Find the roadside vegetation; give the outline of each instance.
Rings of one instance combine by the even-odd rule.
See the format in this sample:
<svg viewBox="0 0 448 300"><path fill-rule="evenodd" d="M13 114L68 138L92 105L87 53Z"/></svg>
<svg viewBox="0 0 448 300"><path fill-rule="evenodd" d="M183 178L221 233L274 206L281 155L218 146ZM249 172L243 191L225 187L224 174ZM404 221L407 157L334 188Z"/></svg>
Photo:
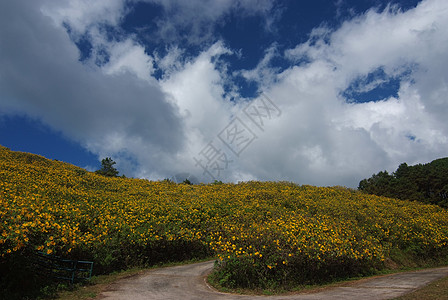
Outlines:
<svg viewBox="0 0 448 300"><path fill-rule="evenodd" d="M31 298L48 288L48 280L42 278L29 260L36 251L67 258L93 261L95 275L137 267L146 267L160 263L204 258L213 256L218 257L213 279L220 285L229 288L270 289L292 289L296 286L328 282L350 277L374 274L384 269L405 267L412 264L433 265L448 263L448 211L439 206L375 196L340 187L324 187L303 186L287 182L246 182L235 184L214 184L202 185L178 184L167 181L153 181L100 175L66 163L49 160L37 155L10 151L0 145L0 293L12 299L27 296Z"/></svg>

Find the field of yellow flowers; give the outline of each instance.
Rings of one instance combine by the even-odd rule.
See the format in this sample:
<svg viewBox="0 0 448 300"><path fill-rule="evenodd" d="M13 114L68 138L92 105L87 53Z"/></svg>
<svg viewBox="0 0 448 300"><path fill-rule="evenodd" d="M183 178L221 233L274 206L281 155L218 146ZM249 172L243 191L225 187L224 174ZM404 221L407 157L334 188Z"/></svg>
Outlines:
<svg viewBox="0 0 448 300"><path fill-rule="evenodd" d="M105 177L63 162L49 160L37 155L11 151L0 145L0 254L1 280L14 278L10 273L14 271L17 261L37 251L69 258L93 260L95 264L94 271L100 273L137 265L144 266L160 262L218 256L216 277L223 286L262 288L329 280L336 278L367 273L384 268L386 262L399 253L412 257L448 260L448 211L440 207L364 194L341 187L326 188L300 185L284 182L249 182L234 184L191 185L138 179Z"/></svg>

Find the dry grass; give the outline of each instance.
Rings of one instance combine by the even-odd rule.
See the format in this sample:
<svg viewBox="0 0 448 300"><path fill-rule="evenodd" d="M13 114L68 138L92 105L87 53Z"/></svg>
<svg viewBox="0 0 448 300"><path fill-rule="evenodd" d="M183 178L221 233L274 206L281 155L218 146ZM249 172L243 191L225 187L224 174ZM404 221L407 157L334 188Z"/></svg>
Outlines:
<svg viewBox="0 0 448 300"><path fill-rule="evenodd" d="M411 293L400 297L395 299L404 300L431 300L435 299L442 300L448 300L448 277L445 277L430 284L425 287L415 291Z"/></svg>

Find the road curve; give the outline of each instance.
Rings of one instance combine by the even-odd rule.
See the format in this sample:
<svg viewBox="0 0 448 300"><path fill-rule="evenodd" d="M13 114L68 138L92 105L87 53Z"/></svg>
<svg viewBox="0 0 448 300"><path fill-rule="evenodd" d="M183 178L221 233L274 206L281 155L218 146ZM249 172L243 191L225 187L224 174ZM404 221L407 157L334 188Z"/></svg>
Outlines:
<svg viewBox="0 0 448 300"><path fill-rule="evenodd" d="M96 299L107 300L148 300L152 299L175 300L179 299L183 300L216 299L231 300L235 299L244 300L256 299L261 300L295 300L340 299L351 299L355 300L364 299L391 299L410 292L424 286L433 281L448 276L448 267L437 268L382 276L365 279L340 286L313 293L270 296L237 295L218 292L206 284L205 277L213 268L213 261L150 270L143 274L119 280L109 285L107 289L99 294Z"/></svg>

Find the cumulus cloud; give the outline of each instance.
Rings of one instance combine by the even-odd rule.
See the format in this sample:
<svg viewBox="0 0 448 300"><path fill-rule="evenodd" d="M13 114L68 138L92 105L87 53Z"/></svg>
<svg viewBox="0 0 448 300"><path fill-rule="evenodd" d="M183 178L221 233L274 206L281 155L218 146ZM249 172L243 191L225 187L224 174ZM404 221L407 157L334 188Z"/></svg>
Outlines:
<svg viewBox="0 0 448 300"><path fill-rule="evenodd" d="M278 75L282 81L269 92L296 118L289 120L284 115L280 120L276 135L283 135L290 138L280 143L284 149L288 149L295 164L291 164L298 171L290 170L291 177L315 184L333 184L337 183L355 185L355 179L365 177L381 169L394 170L400 162L416 163L428 161L446 155L448 129L443 117L436 111L434 101L440 111L446 111L448 97L442 95L446 87L447 75L440 70L446 66L446 53L448 43L441 43L448 37L446 15L448 6L442 1L424 1L415 9L403 12L389 7L381 13L373 10L346 22L338 29L330 33L326 30L317 30L308 42L287 51L284 55L299 65ZM398 70L413 65L412 74L401 79L398 98L390 97L377 102L361 103L350 103L340 95L358 76L364 76L382 67L389 76L397 76ZM279 159L272 155L261 159L262 161ZM367 84L359 89L366 91L371 89ZM295 128L285 134L285 128ZM321 31L321 37L316 39Z"/></svg>
<svg viewBox="0 0 448 300"><path fill-rule="evenodd" d="M274 82L279 69L280 68L272 67L271 62L274 58L279 56L276 43L273 43L270 47L265 50L265 54L263 58L259 62L255 68L250 70L242 70L234 73L236 75L240 74L244 78L249 81L253 81L257 83L265 88L271 86Z"/></svg>
<svg viewBox="0 0 448 300"><path fill-rule="evenodd" d="M0 86L1 110L11 113L26 114L40 120L101 156L124 152L140 161L143 156L148 164L144 168L154 166L150 163L160 158L160 153L175 155L184 145L184 129L176 105L169 101L166 95L155 81L141 80L139 76L150 78L139 69L132 72L121 72L124 65L131 69L134 65L125 59L112 60L104 70L80 63L78 50L61 27L55 25L40 13L38 4L34 6L20 1L2 4L0 26L0 39L2 43L0 54L1 77ZM162 173L164 168L162 163L157 169ZM142 54L143 62L147 59Z"/></svg>
<svg viewBox="0 0 448 300"><path fill-rule="evenodd" d="M113 74L130 72L136 75L139 79L146 80L150 79L154 71L153 58L147 55L143 46L135 43L131 38L120 42L109 43L108 51L109 61L105 64L103 69L106 74Z"/></svg>
<svg viewBox="0 0 448 300"><path fill-rule="evenodd" d="M225 42L213 36L215 27L231 13L264 16L267 30L274 30L277 14L270 1L161 1L147 0L163 8L164 13L156 20L158 36L167 44L166 53L150 52L136 37L120 31L120 23L132 7L126 2L117 0L95 4L85 1L61 1L54 5L44 0L29 3L23 0L0 4L0 108L4 113L29 115L42 121L100 156L113 155L126 166L125 174L154 179L166 178L182 172L194 173L201 180L210 180L195 160L206 150L218 150L221 158L226 155L226 166L216 179L233 181L257 179L264 180L289 180L307 184L356 186L360 180L384 169L392 171L402 162L412 163L427 162L448 154L448 125L445 120L448 112L448 58L448 6L444 0L425 0L413 9L404 12L394 7L387 7L384 11L370 10L345 22L338 28L317 27L311 32L309 40L283 52L277 43L272 43L254 69L228 72L228 57L238 58L238 49L230 49ZM238 94L233 82L235 75L257 82L274 106L272 117L263 105L263 94L253 99L245 99ZM352 98L386 84L391 80L399 82L396 94L361 104L348 97L348 88L353 87ZM249 141L243 151L235 154L224 140L244 127L246 136L235 145L241 147ZM92 47L91 56L82 61L76 43L86 38ZM197 56L187 56L184 46L187 35L189 44L202 44ZM287 60L291 66L279 70L272 62L276 58ZM254 121L258 117L265 121L262 127ZM248 115L249 109L258 110L258 115ZM371 76L378 70L382 72L380 77ZM188 34L183 37L181 28L186 28ZM162 72L163 76L156 77L155 72Z"/></svg>
<svg viewBox="0 0 448 300"><path fill-rule="evenodd" d="M198 154L218 133L230 120L233 108L233 105L223 97L224 93L223 85L226 80L226 75L221 73L215 67L214 61L223 55L231 54L231 51L218 42L205 51L194 60L185 64L181 70L179 70L166 79L160 82L164 91L169 94L178 107L183 118L187 133L187 141L185 149L181 159L177 161L177 172L186 171L197 173L202 173L195 165L194 156Z"/></svg>
<svg viewBox="0 0 448 300"><path fill-rule="evenodd" d="M77 34L81 34L87 32L94 24L106 24L112 26L117 26L124 16L126 11L125 1L121 0L115 0L97 1L93 2L88 0L63 0L55 2L50 0L45 0L41 2L39 9L45 15L51 18L56 26L67 25Z"/></svg>
<svg viewBox="0 0 448 300"><path fill-rule="evenodd" d="M273 30L273 16L278 14L270 14L273 4L271 0L222 0L218 1L212 0L192 0L188 1L176 0L146 0L146 1L163 7L163 14L155 20L158 29L156 38L160 38L169 43L182 41L191 44L197 44L213 42L217 39L213 36L215 26L223 23L226 16L233 13L237 14L241 17L257 15L265 16L265 26L266 30Z"/></svg>

